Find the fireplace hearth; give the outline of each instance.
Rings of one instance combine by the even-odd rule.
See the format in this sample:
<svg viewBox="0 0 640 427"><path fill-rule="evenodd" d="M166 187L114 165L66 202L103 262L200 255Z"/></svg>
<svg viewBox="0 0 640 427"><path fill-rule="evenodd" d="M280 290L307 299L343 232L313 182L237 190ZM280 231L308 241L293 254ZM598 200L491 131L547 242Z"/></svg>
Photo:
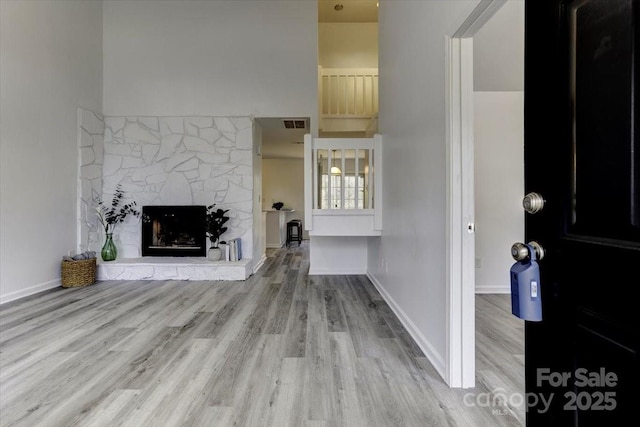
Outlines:
<svg viewBox="0 0 640 427"><path fill-rule="evenodd" d="M205 230L206 206L142 206L142 256L193 257L206 256L206 234Z"/></svg>

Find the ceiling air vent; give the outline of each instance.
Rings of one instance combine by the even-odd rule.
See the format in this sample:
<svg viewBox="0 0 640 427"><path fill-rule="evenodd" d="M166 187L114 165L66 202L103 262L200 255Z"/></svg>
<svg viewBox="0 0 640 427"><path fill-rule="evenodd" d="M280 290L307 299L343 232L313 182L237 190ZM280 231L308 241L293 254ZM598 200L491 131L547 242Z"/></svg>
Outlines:
<svg viewBox="0 0 640 427"><path fill-rule="evenodd" d="M288 129L305 129L306 127L306 120L302 119L283 119L283 123L285 128Z"/></svg>

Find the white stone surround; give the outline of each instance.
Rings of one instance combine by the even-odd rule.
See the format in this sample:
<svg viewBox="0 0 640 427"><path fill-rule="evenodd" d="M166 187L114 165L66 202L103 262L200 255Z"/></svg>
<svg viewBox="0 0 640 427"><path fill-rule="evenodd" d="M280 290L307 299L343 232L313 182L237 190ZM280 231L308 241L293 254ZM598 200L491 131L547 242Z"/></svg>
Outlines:
<svg viewBox="0 0 640 427"><path fill-rule="evenodd" d="M223 240L241 237L246 258L252 258L251 249L253 245L253 180L252 157L253 149L252 122L249 117L158 117L138 116L116 117L105 117L103 177L103 199L109 201L118 184L122 185L127 199L136 201L139 207L146 205L210 205L229 210L228 231L222 236ZM133 219L117 226L114 236L119 258L137 258L141 256L141 220Z"/></svg>
<svg viewBox="0 0 640 427"><path fill-rule="evenodd" d="M102 194L103 151L104 119L101 114L78 108L78 147L79 171L78 194L78 235L77 252L83 252L87 250L99 251L102 244L102 234L94 209L95 205L94 200L96 195Z"/></svg>
<svg viewBox="0 0 640 427"><path fill-rule="evenodd" d="M250 259L244 259L236 262L222 261L210 261L201 257L144 257L140 258L124 258L109 262L97 261L97 280L233 280L244 280L252 274L252 263Z"/></svg>
<svg viewBox="0 0 640 427"><path fill-rule="evenodd" d="M146 205L210 205L229 210L228 231L222 236L223 240L242 238L245 259L236 263L207 261L206 257L191 258L181 257L141 257L141 219L130 218L115 227L114 240L118 249L117 261L106 263L99 262L98 278L102 280L244 280L252 273L253 225L253 123L250 117L221 117L199 116L177 117L153 117L147 116L107 117L82 109L78 109L79 181L78 201L79 207L78 249L100 251L104 238L102 229L97 222L94 212L96 198L101 197L106 203L110 202L117 185L121 185L125 193L125 202L135 201L140 209Z"/></svg>

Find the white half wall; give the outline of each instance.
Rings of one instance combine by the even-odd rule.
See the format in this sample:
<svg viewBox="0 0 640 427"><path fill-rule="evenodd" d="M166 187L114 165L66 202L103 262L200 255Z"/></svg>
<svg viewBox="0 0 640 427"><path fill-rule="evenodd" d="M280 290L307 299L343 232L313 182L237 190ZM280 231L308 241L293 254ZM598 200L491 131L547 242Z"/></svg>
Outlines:
<svg viewBox="0 0 640 427"><path fill-rule="evenodd" d="M58 1L0 1L0 109L2 114L0 157L0 303L5 302L60 285L60 264L62 256L77 248L77 193L78 181L77 108L82 107L100 114L102 107L102 2Z"/></svg>
<svg viewBox="0 0 640 427"><path fill-rule="evenodd" d="M310 264L309 275L334 275L367 274L367 249L368 251L367 237L355 237L351 236L347 237L331 236L312 236L309 241L310 247Z"/></svg>
<svg viewBox="0 0 640 427"><path fill-rule="evenodd" d="M155 116L188 116L192 115L274 117L311 117L311 130L317 129L317 5L315 1L218 0L214 1L136 0L136 1L104 1L104 116L150 115Z"/></svg>
<svg viewBox="0 0 640 427"><path fill-rule="evenodd" d="M510 267L514 262L510 253L511 244L524 240L524 213L521 202L524 195L524 92L474 92L475 210L476 273L475 280L477 293L510 293Z"/></svg>

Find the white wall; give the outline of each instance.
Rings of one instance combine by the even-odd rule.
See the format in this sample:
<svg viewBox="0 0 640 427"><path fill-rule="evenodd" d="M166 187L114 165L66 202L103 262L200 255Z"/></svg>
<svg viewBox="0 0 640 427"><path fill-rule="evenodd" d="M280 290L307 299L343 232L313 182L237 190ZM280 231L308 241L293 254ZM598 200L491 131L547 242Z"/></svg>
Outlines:
<svg viewBox="0 0 640 427"><path fill-rule="evenodd" d="M474 91L524 91L524 0L508 0L475 35L473 40L474 54Z"/></svg>
<svg viewBox="0 0 640 427"><path fill-rule="evenodd" d="M510 280L509 271L513 261L510 252L511 245L524 239L524 212L521 204L524 188L524 92L474 92L475 207L476 241L476 259L481 265L476 264L476 293L510 293Z"/></svg>
<svg viewBox="0 0 640 427"><path fill-rule="evenodd" d="M378 23L318 23L318 64L325 68L378 68Z"/></svg>
<svg viewBox="0 0 640 427"><path fill-rule="evenodd" d="M388 297L405 324L409 326L418 342L441 375L445 376L446 340L446 188L445 35L453 34L478 1L434 1L419 2L381 1L379 13L380 99L379 130L383 136L384 170L383 195L383 236L379 239L369 238L369 262L370 276Z"/></svg>
<svg viewBox="0 0 640 427"><path fill-rule="evenodd" d="M511 244L524 238L524 213L521 206L521 201L524 194L523 145L524 124L523 120L524 84L524 0L508 0L474 37L473 46L474 87L475 191L476 292L483 293L510 293L509 269L513 263L510 253Z"/></svg>
<svg viewBox="0 0 640 427"><path fill-rule="evenodd" d="M263 196L262 210L271 210L274 202L280 201L284 203L286 208L296 209L294 212L287 215L287 221L294 219L301 219L304 231L304 217L305 213L304 204L304 159L262 159L262 186ZM305 230L302 237L307 238L307 233Z"/></svg>
<svg viewBox="0 0 640 427"><path fill-rule="evenodd" d="M0 1L0 85L2 118L0 156L0 301L5 302L51 287L59 286L61 257L76 248L78 158L77 135L77 108L82 107L99 113L102 108L102 4L97 2L59 1Z"/></svg>
<svg viewBox="0 0 640 427"><path fill-rule="evenodd" d="M185 115L295 117L310 116L312 129L317 129L317 7L316 1L263 1L257 0L235 1L105 1L104 6L104 115L147 115L164 116Z"/></svg>

